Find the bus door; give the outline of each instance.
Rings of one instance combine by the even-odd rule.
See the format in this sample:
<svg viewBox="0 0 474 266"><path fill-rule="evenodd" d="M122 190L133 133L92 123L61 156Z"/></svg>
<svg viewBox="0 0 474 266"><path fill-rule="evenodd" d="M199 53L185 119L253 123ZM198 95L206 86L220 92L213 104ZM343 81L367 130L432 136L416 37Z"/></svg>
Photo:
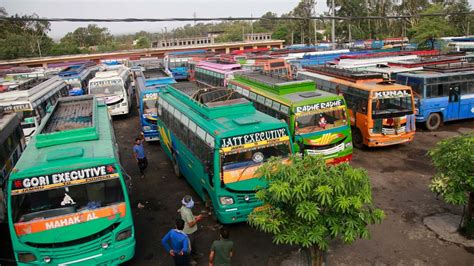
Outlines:
<svg viewBox="0 0 474 266"><path fill-rule="evenodd" d="M447 120L459 119L460 103L460 86L457 82L456 84L450 84L449 89L448 105L447 114Z"/></svg>

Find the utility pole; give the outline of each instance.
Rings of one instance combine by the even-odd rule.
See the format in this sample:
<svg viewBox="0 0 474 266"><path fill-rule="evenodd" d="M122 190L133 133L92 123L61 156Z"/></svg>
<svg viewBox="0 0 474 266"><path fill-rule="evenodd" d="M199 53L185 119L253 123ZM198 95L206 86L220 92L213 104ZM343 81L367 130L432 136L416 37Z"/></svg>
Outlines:
<svg viewBox="0 0 474 266"><path fill-rule="evenodd" d="M335 18L333 18L332 21L332 42L334 46L335 43ZM332 16L335 17L335 5L334 0L332 0Z"/></svg>
<svg viewBox="0 0 474 266"><path fill-rule="evenodd" d="M316 19L313 20L314 24L314 43L316 47L317 45L317 26ZM316 3L315 1L314 10L314 15L316 18Z"/></svg>
<svg viewBox="0 0 474 266"><path fill-rule="evenodd" d="M301 44L302 44L306 43L304 41L304 30L302 25L301 27L301 37L300 35L301 39Z"/></svg>
<svg viewBox="0 0 474 266"><path fill-rule="evenodd" d="M292 31L291 34L291 45L295 44L294 43L294 31Z"/></svg>
<svg viewBox="0 0 474 266"><path fill-rule="evenodd" d="M316 19L312 20L314 21L314 41L316 47L317 45L317 26Z"/></svg>
<svg viewBox="0 0 474 266"><path fill-rule="evenodd" d="M349 19L348 29L349 37L349 43L353 42L352 41L351 28L351 24Z"/></svg>

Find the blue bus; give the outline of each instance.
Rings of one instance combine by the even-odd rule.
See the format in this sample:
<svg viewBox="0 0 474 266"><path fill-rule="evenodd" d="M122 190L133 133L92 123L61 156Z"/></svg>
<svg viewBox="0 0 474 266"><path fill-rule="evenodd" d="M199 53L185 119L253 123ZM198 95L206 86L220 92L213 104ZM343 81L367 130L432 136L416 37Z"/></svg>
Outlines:
<svg viewBox="0 0 474 266"><path fill-rule="evenodd" d="M145 79L142 75L138 75L135 81L137 106L139 111L141 129L144 134L146 141L159 141L159 134L157 130L157 109L158 93L160 92L160 88L166 85L176 83L174 79L169 77L149 79Z"/></svg>
<svg viewBox="0 0 474 266"><path fill-rule="evenodd" d="M99 70L97 66L92 62L87 63L74 65L69 66L63 70L58 73L58 74L65 82L71 86L71 88L69 91L69 96L73 96L84 95L87 91L87 87L90 79L92 79L97 71Z"/></svg>
<svg viewBox="0 0 474 266"><path fill-rule="evenodd" d="M451 121L463 119L474 118L474 64L468 63L467 64L445 65L437 65L426 67L421 71L416 71L408 73L401 73L397 74L397 83L408 85L412 87L416 97L416 105L417 111L416 118L416 122L424 123L427 129L431 130L435 130L445 121Z"/></svg>
<svg viewBox="0 0 474 266"><path fill-rule="evenodd" d="M165 71L166 74L173 77L176 80L189 80L189 66L188 62L193 56L206 54L208 52L205 50L191 50L189 51L171 52L166 54L163 60Z"/></svg>

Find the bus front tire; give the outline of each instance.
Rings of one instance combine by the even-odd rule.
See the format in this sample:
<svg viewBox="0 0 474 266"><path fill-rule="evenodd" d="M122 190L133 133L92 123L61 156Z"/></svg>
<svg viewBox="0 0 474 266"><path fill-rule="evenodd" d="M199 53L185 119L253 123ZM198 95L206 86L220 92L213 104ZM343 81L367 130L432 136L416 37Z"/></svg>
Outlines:
<svg viewBox="0 0 474 266"><path fill-rule="evenodd" d="M173 170L175 174L179 179L180 177L181 179L182 175L180 171L179 164L177 160L176 154L173 153L173 158L172 162L173 166Z"/></svg>
<svg viewBox="0 0 474 266"><path fill-rule="evenodd" d="M426 128L431 131L438 129L441 124L442 120L442 119L439 113L431 113L428 117L425 123Z"/></svg>
<svg viewBox="0 0 474 266"><path fill-rule="evenodd" d="M358 128L352 128L352 139L354 147L360 149L364 148L363 138L362 134Z"/></svg>
<svg viewBox="0 0 474 266"><path fill-rule="evenodd" d="M215 222L218 222L217 216L215 213L214 207L211 199L208 192L206 191L204 191L204 200L205 208L207 209L209 217Z"/></svg>

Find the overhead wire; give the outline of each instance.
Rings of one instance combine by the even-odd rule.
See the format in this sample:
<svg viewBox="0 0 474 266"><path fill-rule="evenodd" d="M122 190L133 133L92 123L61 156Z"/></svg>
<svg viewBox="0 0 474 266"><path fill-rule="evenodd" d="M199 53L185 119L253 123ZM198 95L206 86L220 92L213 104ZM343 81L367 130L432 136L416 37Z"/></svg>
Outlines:
<svg viewBox="0 0 474 266"><path fill-rule="evenodd" d="M0 16L0 21L18 21L59 22L155 22L186 21L245 21L268 20L334 20L361 20L400 19L443 16L468 15L473 15L474 11L469 11L467 12L450 12L426 14L401 15L379 16L322 16L300 17L291 16L277 17L198 17L200 18L193 17L171 18L49 18L31 17L9 16Z"/></svg>

